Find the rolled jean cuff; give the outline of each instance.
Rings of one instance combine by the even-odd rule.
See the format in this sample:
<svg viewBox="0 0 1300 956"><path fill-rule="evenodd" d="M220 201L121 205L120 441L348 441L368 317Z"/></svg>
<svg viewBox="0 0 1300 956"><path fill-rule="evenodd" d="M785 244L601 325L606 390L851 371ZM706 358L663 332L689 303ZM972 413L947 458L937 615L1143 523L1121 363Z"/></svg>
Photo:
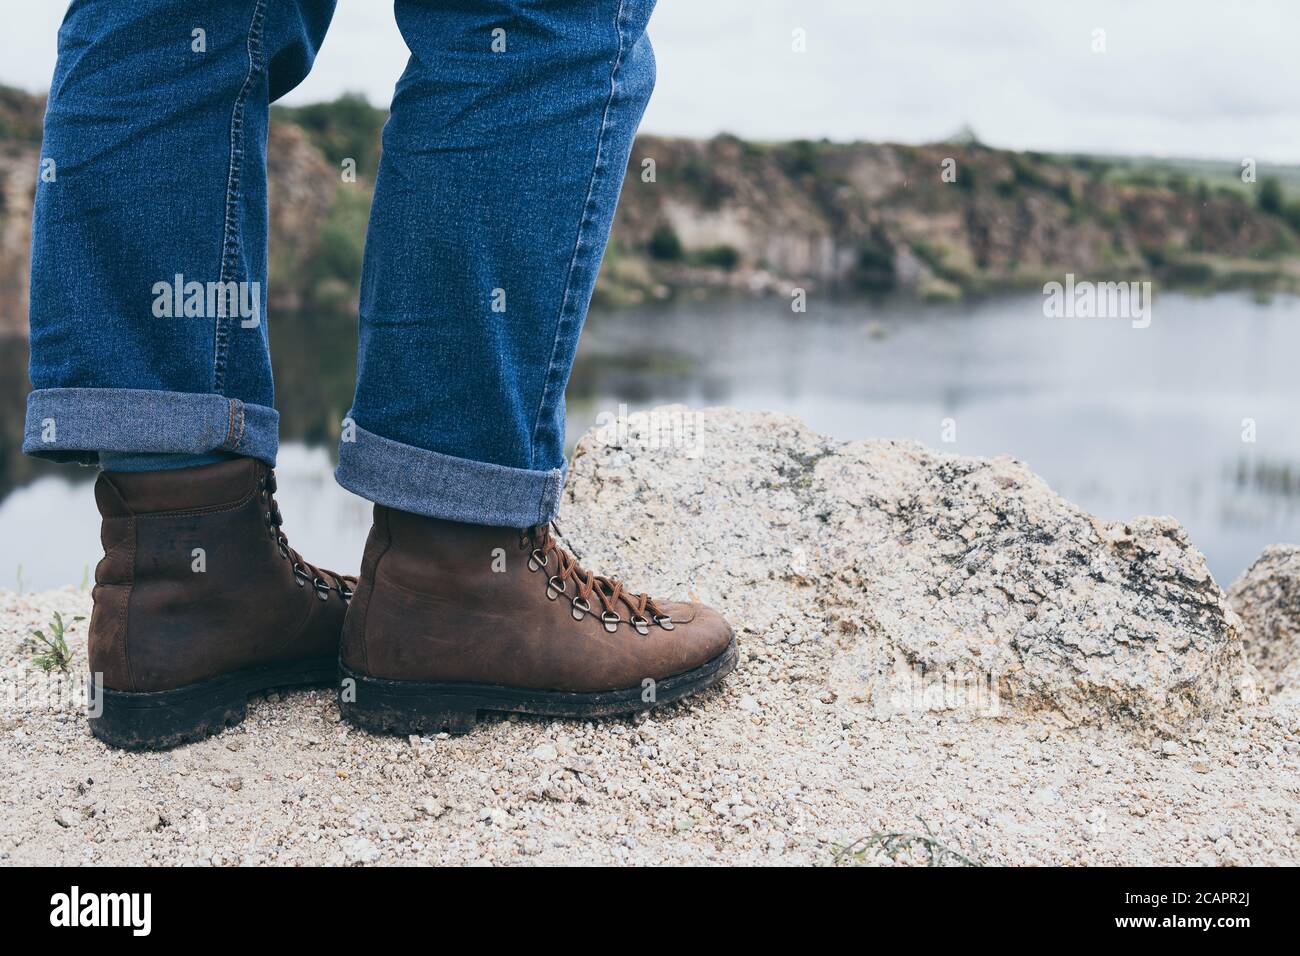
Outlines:
<svg viewBox="0 0 1300 956"><path fill-rule="evenodd" d="M278 448L279 415L275 409L216 394L109 388L53 388L33 391L28 397L23 450L26 454L59 462L97 463L99 452L164 453L200 454L221 451L255 458L273 466Z"/></svg>
<svg viewBox="0 0 1300 956"><path fill-rule="evenodd" d="M516 468L455 457L384 438L357 426L353 440L341 441L336 480L345 488L366 499L394 509L456 522L504 527L524 528L550 521L557 512L565 475L565 468L542 471Z"/></svg>

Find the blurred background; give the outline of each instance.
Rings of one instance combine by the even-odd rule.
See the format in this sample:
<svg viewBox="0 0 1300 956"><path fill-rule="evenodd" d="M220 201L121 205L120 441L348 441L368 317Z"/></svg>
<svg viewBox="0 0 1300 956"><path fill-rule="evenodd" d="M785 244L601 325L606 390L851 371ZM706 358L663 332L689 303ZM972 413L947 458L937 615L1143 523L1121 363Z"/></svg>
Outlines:
<svg viewBox="0 0 1300 956"><path fill-rule="evenodd" d="M636 148L568 395L571 443L602 414L672 402L788 411L836 438L903 437L959 454L1017 456L1080 506L1109 519L1150 512L1178 517L1225 587L1268 543L1300 540L1300 132L1294 91L1300 87L1300 5L1277 2L1037 2L716 0L696 5L663 0L651 26L660 79ZM364 234L386 103L406 55L387 4L343 0L312 76L275 109L271 133L270 327L283 437L279 474L289 540L320 564L355 571L370 507L337 487L331 477L340 420L352 400L357 299ZM26 390L28 245L43 105L64 4L3 1L5 32L0 38L0 586L29 590L88 582L100 553L90 471L29 460L19 453ZM1155 292L1151 326L1138 330L1123 318L1045 318L1043 285L1070 275L1093 281L1152 281ZM340 162L357 159L357 182L341 181ZM791 309L793 290L806 289L806 312ZM654 159L654 182L642 180L643 160Z"/></svg>

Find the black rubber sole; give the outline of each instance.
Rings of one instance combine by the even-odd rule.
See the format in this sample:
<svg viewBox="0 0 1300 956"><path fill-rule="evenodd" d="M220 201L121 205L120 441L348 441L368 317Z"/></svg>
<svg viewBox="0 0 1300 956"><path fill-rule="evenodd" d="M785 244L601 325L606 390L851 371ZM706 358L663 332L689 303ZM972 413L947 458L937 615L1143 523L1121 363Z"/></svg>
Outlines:
<svg viewBox="0 0 1300 956"><path fill-rule="evenodd" d="M137 693L103 689L102 712L89 718L92 735L111 746L129 750L162 750L206 738L242 721L246 717L248 696L277 688L330 685L338 679L338 662L333 657L262 665L167 691Z"/></svg>
<svg viewBox="0 0 1300 956"><path fill-rule="evenodd" d="M402 681L363 676L340 664L341 676L339 701L343 718L371 732L403 734L464 733L473 729L483 714L518 714L575 719L587 719L622 715L646 710L678 700L712 686L736 668L738 652L734 637L722 653L697 668L656 682L652 688L639 686L615 691L584 693L544 690L475 683Z"/></svg>

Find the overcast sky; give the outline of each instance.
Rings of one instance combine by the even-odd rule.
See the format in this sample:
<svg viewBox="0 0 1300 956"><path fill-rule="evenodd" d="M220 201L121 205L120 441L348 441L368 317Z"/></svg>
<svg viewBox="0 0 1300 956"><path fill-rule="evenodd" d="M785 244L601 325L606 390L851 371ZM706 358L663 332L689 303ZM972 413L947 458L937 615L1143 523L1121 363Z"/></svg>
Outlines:
<svg viewBox="0 0 1300 956"><path fill-rule="evenodd" d="M819 138L920 142L941 139L968 123L989 144L1005 147L1300 162L1300 2L1293 0L743 0L661 0L650 29L659 64L659 82L643 128L658 133L707 137L721 130L760 139ZM361 90L376 104L386 104L406 52L385 0L342 0L312 76L286 100L298 104ZM55 33L65 5L61 0L0 0L0 82L35 90L46 88L53 65ZM791 50L795 29L806 30L806 53ZM1105 52L1093 52L1094 30L1104 30Z"/></svg>

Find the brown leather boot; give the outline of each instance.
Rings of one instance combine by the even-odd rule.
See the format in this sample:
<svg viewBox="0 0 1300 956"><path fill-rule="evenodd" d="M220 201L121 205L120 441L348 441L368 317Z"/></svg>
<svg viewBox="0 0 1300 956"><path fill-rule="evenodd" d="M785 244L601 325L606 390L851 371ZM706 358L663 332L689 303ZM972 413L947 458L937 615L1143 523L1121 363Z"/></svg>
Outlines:
<svg viewBox="0 0 1300 956"><path fill-rule="evenodd" d="M510 712L572 718L591 718L632 712L671 702L716 683L735 667L737 652L732 630L717 612L700 604L667 603L627 591L621 583L583 570L556 541L550 525L520 531L435 520L375 505L375 521L364 554L359 585L346 620L342 652L340 702L344 717L370 730L406 733L471 730L481 712Z"/></svg>
<svg viewBox="0 0 1300 956"><path fill-rule="evenodd" d="M245 717L247 695L274 687L331 683L337 679L338 645L345 613L357 579L314 568L289 547L281 530L274 473L258 460L244 458L172 471L100 474L95 487L105 557L97 565L88 646L91 672L103 677L102 713L90 719L93 734L111 745L134 749L165 748L212 734Z"/></svg>

